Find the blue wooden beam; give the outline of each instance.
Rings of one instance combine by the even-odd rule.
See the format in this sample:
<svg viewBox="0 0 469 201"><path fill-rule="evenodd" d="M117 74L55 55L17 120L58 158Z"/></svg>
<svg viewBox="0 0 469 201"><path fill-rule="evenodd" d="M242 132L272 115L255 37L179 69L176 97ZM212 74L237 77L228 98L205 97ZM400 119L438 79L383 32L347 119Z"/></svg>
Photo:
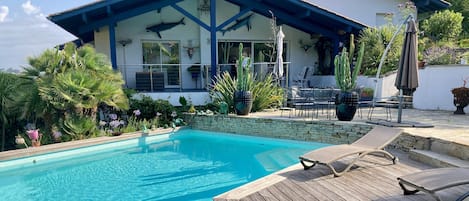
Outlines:
<svg viewBox="0 0 469 201"><path fill-rule="evenodd" d="M245 8L241 9L239 13L233 16L218 26L216 27L217 31L219 31L226 27L226 26L234 21L243 15L252 10L252 7L250 6L246 7L243 7Z"/></svg>
<svg viewBox="0 0 469 201"><path fill-rule="evenodd" d="M85 13L91 11L110 5L114 4L123 0L107 0L105 1L99 1L79 8L50 15L48 18L50 19L54 19L51 21L59 21L75 16L82 14L80 13Z"/></svg>
<svg viewBox="0 0 469 201"><path fill-rule="evenodd" d="M110 5L109 5L107 6L106 7L106 11L108 16L112 16L113 14L113 13L112 9Z"/></svg>
<svg viewBox="0 0 469 201"><path fill-rule="evenodd" d="M362 29L366 26L357 22L353 22L350 20L343 17L339 16L336 14L320 8L315 6L312 4L305 1L289 0L285 0L288 1L290 3L300 6L306 9L308 9L314 12L315 13L322 15L334 20L353 27L354 28L358 29Z"/></svg>
<svg viewBox="0 0 469 201"><path fill-rule="evenodd" d="M115 70L117 70L117 65L116 48L115 30L115 23L111 23L108 25L109 29L109 35L110 49L110 53L112 68Z"/></svg>
<svg viewBox="0 0 469 201"><path fill-rule="evenodd" d="M115 22L130 18L141 14L144 13L148 12L177 3L182 1L184 0L161 0L163 1L152 2L126 11L121 13L116 13L115 15L99 20L93 22L79 28L79 34L83 34L94 30L107 25L108 24L114 21Z"/></svg>
<svg viewBox="0 0 469 201"><path fill-rule="evenodd" d="M81 13L82 19L85 24L88 23L88 19L86 13L82 13L82 15Z"/></svg>
<svg viewBox="0 0 469 201"><path fill-rule="evenodd" d="M171 6L175 9L180 12L187 17L192 20L200 26L208 31L210 31L210 27L199 19L191 14L192 13L187 12L187 11L176 4L172 4Z"/></svg>
<svg viewBox="0 0 469 201"><path fill-rule="evenodd" d="M314 33L319 33L325 36L331 37L335 37L336 33L333 31L317 25L312 23L306 22L295 17L294 14L290 14L262 3L258 1L246 0L238 0L233 2L235 2L241 6L246 6L251 7L253 11L263 15L267 17L271 17L269 12L269 10L273 12L277 19L282 21L291 26L304 31Z"/></svg>
<svg viewBox="0 0 469 201"><path fill-rule="evenodd" d="M301 12L296 15L296 17L301 18L306 18L311 16L311 10L306 10L305 12Z"/></svg>
<svg viewBox="0 0 469 201"><path fill-rule="evenodd" d="M215 80L216 73L217 67L217 39L216 32L217 34L216 19L216 0L210 0L210 34L211 54L211 76L212 80Z"/></svg>

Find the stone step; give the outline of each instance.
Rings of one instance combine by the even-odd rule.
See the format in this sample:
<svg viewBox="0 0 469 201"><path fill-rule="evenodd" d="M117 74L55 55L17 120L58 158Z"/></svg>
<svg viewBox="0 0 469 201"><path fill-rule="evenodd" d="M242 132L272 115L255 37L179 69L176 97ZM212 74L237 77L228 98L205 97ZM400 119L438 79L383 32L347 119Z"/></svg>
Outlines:
<svg viewBox="0 0 469 201"><path fill-rule="evenodd" d="M409 153L409 158L416 161L435 167L469 167L469 161L459 159L459 158L443 154L434 152L429 150L410 150Z"/></svg>

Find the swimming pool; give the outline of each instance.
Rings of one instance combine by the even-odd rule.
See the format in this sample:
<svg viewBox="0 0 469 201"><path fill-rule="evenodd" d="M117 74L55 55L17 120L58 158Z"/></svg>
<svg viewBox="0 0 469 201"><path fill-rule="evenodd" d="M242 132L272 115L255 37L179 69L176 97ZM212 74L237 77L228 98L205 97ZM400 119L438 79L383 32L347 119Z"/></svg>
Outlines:
<svg viewBox="0 0 469 201"><path fill-rule="evenodd" d="M298 156L312 149L327 146L326 144L312 143L235 135L187 129L183 129L176 133L148 137L48 154L27 158L0 162L0 194L1 200L166 200L208 200L217 195L291 165L298 162Z"/></svg>

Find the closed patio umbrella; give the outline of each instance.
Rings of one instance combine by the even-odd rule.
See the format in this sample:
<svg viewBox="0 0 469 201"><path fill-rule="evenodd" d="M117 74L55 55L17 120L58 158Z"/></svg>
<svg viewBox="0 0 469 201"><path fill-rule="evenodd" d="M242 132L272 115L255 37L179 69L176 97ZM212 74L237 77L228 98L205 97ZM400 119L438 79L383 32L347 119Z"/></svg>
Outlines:
<svg viewBox="0 0 469 201"><path fill-rule="evenodd" d="M276 40L277 46L277 59L274 68L274 73L278 76L276 77L281 78L283 75L283 56L282 58L283 50L283 41L285 36L282 30L282 27L279 27L279 29Z"/></svg>
<svg viewBox="0 0 469 201"><path fill-rule="evenodd" d="M418 86L417 50L417 30L414 19L411 17L407 22L407 26L404 41L400 59L396 79L395 84L396 88L400 90L399 98L398 123L401 123L402 109L403 90L407 90L414 91Z"/></svg>

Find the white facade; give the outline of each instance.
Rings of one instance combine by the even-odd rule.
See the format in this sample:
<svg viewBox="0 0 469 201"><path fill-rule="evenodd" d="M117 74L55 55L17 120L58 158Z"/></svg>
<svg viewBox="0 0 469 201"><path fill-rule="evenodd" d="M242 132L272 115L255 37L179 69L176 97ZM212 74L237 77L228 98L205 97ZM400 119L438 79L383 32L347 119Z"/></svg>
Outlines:
<svg viewBox="0 0 469 201"><path fill-rule="evenodd" d="M462 87L465 79L469 82L469 65L435 65L433 66L427 66L426 68L419 71L419 86L414 93L413 100L414 107L418 109L437 110L445 110L454 111L456 108L453 103L453 95L451 92L452 88ZM465 107L465 112L469 112L469 108ZM469 85L465 86L469 88Z"/></svg>
<svg viewBox="0 0 469 201"><path fill-rule="evenodd" d="M322 8L338 14L348 18L362 23L370 27L376 27L381 25L386 22L381 18L386 14L392 14L393 23L397 24L403 21L398 5L407 2L404 0L307 0L305 1L310 2Z"/></svg>
<svg viewBox="0 0 469 201"><path fill-rule="evenodd" d="M139 71L142 63L142 41L179 41L180 47L181 78L182 88L186 88L194 84L187 69L191 65L197 63L210 65L210 33L172 7L165 7L159 12L155 10L118 22L115 28L116 41L130 39L131 43L124 46L116 43L117 64L121 70L126 67L124 75L128 81L127 87L134 88L135 84L134 72ZM397 6L401 1L390 0L386 1L367 0L366 2L355 0L346 1L308 0L322 8L330 10L342 16L371 26L375 25L376 13L397 13ZM294 80L296 75L300 73L304 66L314 66L317 61L317 54L314 47L305 52L300 46L300 40L313 45L318 38L311 38L310 35L286 25L282 25L288 49L286 62L290 62L289 81ZM270 19L255 13L251 18L252 29L248 31L246 25L234 31L228 32L224 35L220 32L216 33L218 41L269 41L273 39L270 24ZM226 1L218 0L217 5L217 26L239 12L239 7ZM109 33L107 26L95 31L95 44L97 51L110 55ZM162 23L176 22L184 18L185 25L179 25L171 29L161 32L161 40L155 33L146 31L146 26ZM199 19L209 25L209 14L197 11L198 1L183 1L178 5L199 18ZM193 58L189 58L186 52L189 45L195 46ZM124 47L125 49L125 60L124 57ZM362 6L354 6L358 4Z"/></svg>

